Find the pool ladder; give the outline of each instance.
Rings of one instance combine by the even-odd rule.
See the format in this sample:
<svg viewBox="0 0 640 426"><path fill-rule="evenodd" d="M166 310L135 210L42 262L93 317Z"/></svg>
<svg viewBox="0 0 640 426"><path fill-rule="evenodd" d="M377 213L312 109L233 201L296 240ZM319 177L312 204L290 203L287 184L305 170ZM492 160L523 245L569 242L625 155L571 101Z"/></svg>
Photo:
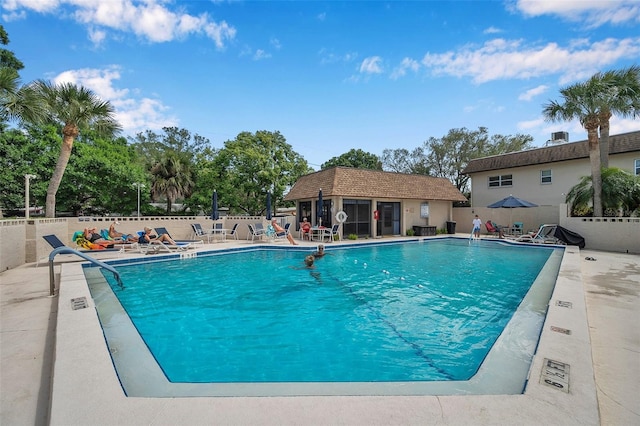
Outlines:
<svg viewBox="0 0 640 426"><path fill-rule="evenodd" d="M57 254L74 254L88 261L113 273L116 280L121 289L125 289L121 280L120 275L116 269L110 265L104 263L86 254L65 246L66 247L59 247L53 250L49 255L49 264L50 286L50 296L53 296L55 292L54 265L53 263L54 259Z"/></svg>

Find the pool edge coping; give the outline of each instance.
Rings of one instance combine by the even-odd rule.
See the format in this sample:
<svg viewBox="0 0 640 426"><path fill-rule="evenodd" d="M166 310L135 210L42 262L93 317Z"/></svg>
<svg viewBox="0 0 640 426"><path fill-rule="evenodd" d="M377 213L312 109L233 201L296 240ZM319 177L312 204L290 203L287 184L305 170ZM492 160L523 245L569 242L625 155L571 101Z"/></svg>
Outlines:
<svg viewBox="0 0 640 426"><path fill-rule="evenodd" d="M580 268L580 253L578 248L566 247L538 347L530 371L524 395L390 396L228 397L170 398L129 398L124 395L105 344L98 318L80 264L63 265L61 276L61 286L58 299L58 321L50 416L50 424L91 423L95 424L120 423L135 418L144 423L194 422L206 418L222 418L231 423L251 422L264 424L314 421L313 410L304 410L310 404L323 406L331 412L349 412L355 419L388 418L390 408L401 404L411 413L421 413L428 419L435 415L449 422L478 422L479 412L486 423L523 422L525 417L532 421L555 423L571 419L577 424L599 424L598 408L583 285ZM545 358L569 364L571 368L570 388L568 393L540 383ZM70 299L85 296L90 308L72 311ZM569 335L552 331L551 326L572 331ZM572 303L571 309L554 304L558 300ZM394 412L394 423L403 422L402 413ZM268 418L263 415L266 408L276 411ZM405 421L416 422L416 417L407 417Z"/></svg>

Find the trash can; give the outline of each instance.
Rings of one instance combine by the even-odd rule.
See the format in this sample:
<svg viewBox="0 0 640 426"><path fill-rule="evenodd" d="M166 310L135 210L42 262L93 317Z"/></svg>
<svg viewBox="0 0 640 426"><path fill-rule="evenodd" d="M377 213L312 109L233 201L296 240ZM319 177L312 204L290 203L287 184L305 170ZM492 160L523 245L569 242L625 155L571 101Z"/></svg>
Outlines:
<svg viewBox="0 0 640 426"><path fill-rule="evenodd" d="M454 221L447 221L446 223L447 229L447 233L450 234L455 234L456 232L456 222Z"/></svg>

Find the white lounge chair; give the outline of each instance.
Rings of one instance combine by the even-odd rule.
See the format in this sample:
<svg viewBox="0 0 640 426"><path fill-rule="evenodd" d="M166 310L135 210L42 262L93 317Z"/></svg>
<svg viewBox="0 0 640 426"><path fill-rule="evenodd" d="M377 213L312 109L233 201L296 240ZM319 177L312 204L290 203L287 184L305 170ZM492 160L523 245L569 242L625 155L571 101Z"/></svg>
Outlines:
<svg viewBox="0 0 640 426"><path fill-rule="evenodd" d="M555 224L542 224L539 229L534 235L522 235L516 238L513 238L514 241L523 242L543 244L565 244L554 236L557 225Z"/></svg>

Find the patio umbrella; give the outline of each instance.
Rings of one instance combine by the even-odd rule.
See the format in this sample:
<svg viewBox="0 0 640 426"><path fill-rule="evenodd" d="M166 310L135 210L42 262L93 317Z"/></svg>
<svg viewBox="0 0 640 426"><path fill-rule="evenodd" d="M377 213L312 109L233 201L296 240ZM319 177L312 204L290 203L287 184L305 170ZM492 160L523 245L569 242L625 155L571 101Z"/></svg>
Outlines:
<svg viewBox="0 0 640 426"><path fill-rule="evenodd" d="M266 218L267 220L271 220L272 216L271 211L271 193L269 192L267 192L266 209Z"/></svg>
<svg viewBox="0 0 640 426"><path fill-rule="evenodd" d="M214 190L212 198L212 208L211 219L215 221L219 219L218 204L218 199L216 190Z"/></svg>
<svg viewBox="0 0 640 426"><path fill-rule="evenodd" d="M489 208L510 208L510 224L514 223L512 220L513 208L522 208L537 207L538 205L511 195L501 200L486 206Z"/></svg>
<svg viewBox="0 0 640 426"><path fill-rule="evenodd" d="M322 213L323 207L323 195L321 187L318 194L317 217L319 226L322 226L322 222L323 212Z"/></svg>

